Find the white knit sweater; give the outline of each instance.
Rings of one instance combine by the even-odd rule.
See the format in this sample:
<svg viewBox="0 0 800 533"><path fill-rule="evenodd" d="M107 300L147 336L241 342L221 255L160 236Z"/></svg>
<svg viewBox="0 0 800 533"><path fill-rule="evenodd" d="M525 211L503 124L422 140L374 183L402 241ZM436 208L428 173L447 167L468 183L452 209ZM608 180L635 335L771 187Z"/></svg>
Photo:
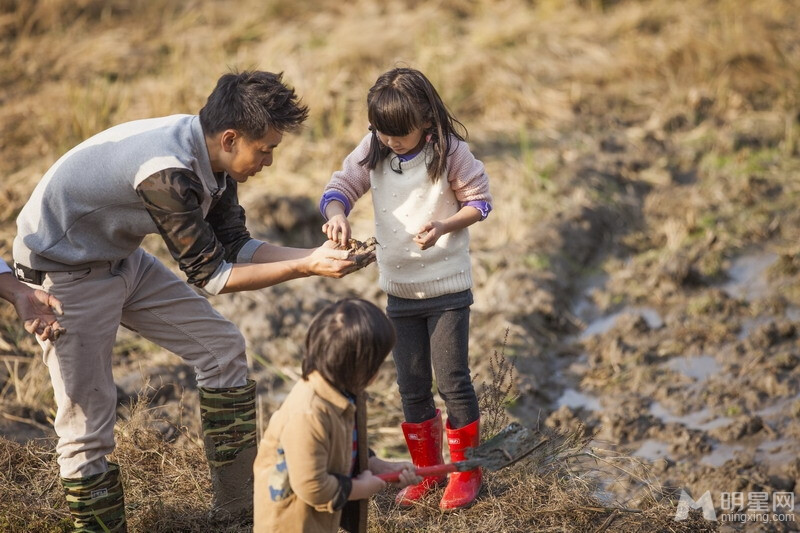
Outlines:
<svg viewBox="0 0 800 533"><path fill-rule="evenodd" d="M448 158L448 172L433 184L428 176L426 165L427 151L402 164L402 175L390 169L390 157L383 160L375 170L369 171L357 163L366 156L371 136L367 135L353 152L345 159L342 170L335 172L325 190L339 190L352 204L369 189L372 194L375 219L375 233L378 241L377 260L379 268L379 284L386 293L402 298L415 299L429 298L462 291L471 288L472 284L469 250L469 234L466 228L446 234L438 239L435 245L422 251L412 239L428 221L446 219L459 211L463 203L476 200L491 202L487 179L483 164L472 155L467 145L454 139L455 148Z"/></svg>

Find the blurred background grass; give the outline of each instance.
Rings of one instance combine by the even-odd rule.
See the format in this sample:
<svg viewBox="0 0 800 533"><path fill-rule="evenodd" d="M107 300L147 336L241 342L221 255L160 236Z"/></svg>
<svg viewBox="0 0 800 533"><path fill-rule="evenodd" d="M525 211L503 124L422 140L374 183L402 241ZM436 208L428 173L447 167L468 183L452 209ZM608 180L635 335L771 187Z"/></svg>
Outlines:
<svg viewBox="0 0 800 533"><path fill-rule="evenodd" d="M305 130L286 139L276 152L275 163L239 190L246 207L273 193L316 202L331 173L366 131L365 93L380 73L401 64L425 71L457 118L468 127L472 150L486 164L496 205L489 222L471 227L477 284L490 296L477 299L475 310L488 316L504 308L521 315L544 304L518 301L532 295L505 287L509 280L541 273L560 279L587 273L588 261L554 259L539 232L544 221L559 220L587 206L605 206L629 231L621 243L644 270L664 255L690 250L711 235L733 248L778 235L790 243L797 227L787 223L767 231L776 218L795 209L798 192L796 173L800 103L800 38L796 3L789 0L441 0L437 1L215 0L0 0L0 256L10 261L15 218L40 176L61 154L85 138L118 122L177 113L197 113L220 75L231 70L259 69L282 72L312 110ZM36 358L25 364L6 357L5 385L0 394L12 415L45 425L53 409L47 380ZM31 356L39 352L7 305L0 308L0 352L10 356ZM587 158L627 150L629 161L604 173L585 173ZM366 198L353 213L356 236L371 235L371 212ZM782 183L782 195L753 198L753 181L767 176ZM484 353L496 348L508 323L488 321L492 334L478 343ZM724 246L703 258L703 267L712 276L720 267ZM627 284L625 296L636 300L653 294L646 284ZM632 195L642 197L646 222L628 216ZM148 352L153 346L123 338L117 351ZM164 254L158 240L146 240L149 250ZM261 210L249 209L249 221L260 224ZM692 183L690 189L674 189L679 183Z"/></svg>

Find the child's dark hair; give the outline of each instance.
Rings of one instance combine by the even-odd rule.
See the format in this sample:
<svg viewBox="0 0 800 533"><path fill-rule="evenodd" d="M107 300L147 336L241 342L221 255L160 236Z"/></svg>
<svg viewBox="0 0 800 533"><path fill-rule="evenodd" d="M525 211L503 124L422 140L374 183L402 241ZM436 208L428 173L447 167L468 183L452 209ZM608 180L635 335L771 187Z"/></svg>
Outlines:
<svg viewBox="0 0 800 533"><path fill-rule="evenodd" d="M434 183L446 170L447 156L450 153L452 138L465 141L467 136L467 131L463 124L454 118L429 80L419 70L408 68L396 68L381 75L368 93L367 102L372 139L368 155L358 163L372 170L390 153L390 149L378 140L377 131L390 136L405 136L417 127L423 129L423 136L431 135L432 157L427 163L428 175ZM424 128L426 123L430 123L430 127Z"/></svg>
<svg viewBox="0 0 800 533"><path fill-rule="evenodd" d="M282 73L277 74L261 71L245 71L240 73L231 73L223 75L210 95L205 105L199 112L200 121L205 135L212 135L228 129L235 129L250 139L261 139L271 127L281 132L293 132L299 129L308 116L308 108L301 103L294 90L285 85L282 80Z"/></svg>
<svg viewBox="0 0 800 533"><path fill-rule="evenodd" d="M308 330L305 342L306 353L302 365L302 379L306 379L315 369L330 383L342 391L352 394L357 394L364 390L375 375L394 345L396 339L394 327L384 313L373 304L361 299L352 298L341 300L325 307L314 317Z"/></svg>

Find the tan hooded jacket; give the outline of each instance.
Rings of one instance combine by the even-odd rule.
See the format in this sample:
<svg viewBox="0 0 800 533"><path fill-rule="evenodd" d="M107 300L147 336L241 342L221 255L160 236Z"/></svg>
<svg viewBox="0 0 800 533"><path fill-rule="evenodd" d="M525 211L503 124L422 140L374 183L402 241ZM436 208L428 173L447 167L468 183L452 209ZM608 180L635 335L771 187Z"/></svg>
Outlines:
<svg viewBox="0 0 800 533"><path fill-rule="evenodd" d="M341 507L346 499L341 481L334 473L349 479L353 458L353 433L355 422L355 404L331 385L318 372L313 372L307 381L299 381L293 388L280 408L272 416L260 444L254 467L254 529L255 533L314 532L335 533L338 529L341 517Z"/></svg>

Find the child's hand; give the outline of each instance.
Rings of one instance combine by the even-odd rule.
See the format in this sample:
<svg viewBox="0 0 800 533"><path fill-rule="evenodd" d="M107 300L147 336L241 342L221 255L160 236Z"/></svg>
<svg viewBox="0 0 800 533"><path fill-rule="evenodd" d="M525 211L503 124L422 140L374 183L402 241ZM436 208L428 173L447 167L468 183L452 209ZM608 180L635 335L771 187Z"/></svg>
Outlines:
<svg viewBox="0 0 800 533"><path fill-rule="evenodd" d="M424 225L413 239L414 242L423 250L427 249L434 245L441 236L445 234L444 224L440 221L431 221Z"/></svg>
<svg viewBox="0 0 800 533"><path fill-rule="evenodd" d="M349 499L354 500L365 499L370 497L379 492L386 487L387 483L375 475L370 470L366 470L352 480L352 487Z"/></svg>
<svg viewBox="0 0 800 533"><path fill-rule="evenodd" d="M406 486L419 484L423 482L423 478L416 473L413 463L403 463L401 464L397 464L396 467L401 467L402 471L399 476L398 484L400 488L406 487Z"/></svg>
<svg viewBox="0 0 800 533"><path fill-rule="evenodd" d="M399 462L386 461L374 456L369 459L369 468L378 475L401 471L399 478L398 484L401 488L408 485L421 483L423 478L417 475L413 463L405 461Z"/></svg>
<svg viewBox="0 0 800 533"><path fill-rule="evenodd" d="M333 216L322 226L322 230L331 241L346 247L351 237L351 230L348 219L342 214L338 214Z"/></svg>

